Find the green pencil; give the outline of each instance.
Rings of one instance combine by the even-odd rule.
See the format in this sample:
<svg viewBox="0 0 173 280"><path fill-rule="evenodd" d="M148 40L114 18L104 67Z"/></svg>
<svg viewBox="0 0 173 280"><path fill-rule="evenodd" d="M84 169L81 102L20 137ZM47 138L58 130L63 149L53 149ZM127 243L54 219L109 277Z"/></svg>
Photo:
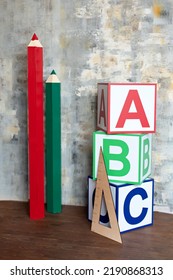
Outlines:
<svg viewBox="0 0 173 280"><path fill-rule="evenodd" d="M53 70L50 75L46 82L46 106L45 110L46 120L45 125L46 123L46 193L47 211L51 213L61 213L61 84L56 75L55 71Z"/></svg>

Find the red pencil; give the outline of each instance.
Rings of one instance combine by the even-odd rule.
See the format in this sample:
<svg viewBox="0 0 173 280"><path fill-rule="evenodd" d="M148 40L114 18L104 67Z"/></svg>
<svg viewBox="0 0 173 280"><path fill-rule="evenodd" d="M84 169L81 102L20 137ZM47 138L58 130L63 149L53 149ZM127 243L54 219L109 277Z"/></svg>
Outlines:
<svg viewBox="0 0 173 280"><path fill-rule="evenodd" d="M29 176L29 183L30 205L30 219L39 219L44 218L44 136L43 113L43 48L36 35L34 34L28 46L28 137L28 154Z"/></svg>

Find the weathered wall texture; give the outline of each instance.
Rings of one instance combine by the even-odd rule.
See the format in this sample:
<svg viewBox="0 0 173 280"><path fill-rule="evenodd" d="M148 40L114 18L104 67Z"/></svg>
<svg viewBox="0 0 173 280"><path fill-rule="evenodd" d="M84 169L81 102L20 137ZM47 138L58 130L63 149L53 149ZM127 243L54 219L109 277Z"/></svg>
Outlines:
<svg viewBox="0 0 173 280"><path fill-rule="evenodd" d="M91 173L92 163L92 144L91 135L95 129L97 83L102 81L121 82L158 82L157 115L157 132L153 137L153 165L152 175L155 179L155 202L157 209L162 211L173 212L173 75L173 1L169 0L147 1L137 0L68 0L64 1L56 0L13 0L0 0L0 7L0 199L27 200L28 196L27 145L27 45L35 31L44 47L44 81L48 77L52 69L55 69L62 84L62 156L63 204L83 205L87 203L86 178Z"/></svg>

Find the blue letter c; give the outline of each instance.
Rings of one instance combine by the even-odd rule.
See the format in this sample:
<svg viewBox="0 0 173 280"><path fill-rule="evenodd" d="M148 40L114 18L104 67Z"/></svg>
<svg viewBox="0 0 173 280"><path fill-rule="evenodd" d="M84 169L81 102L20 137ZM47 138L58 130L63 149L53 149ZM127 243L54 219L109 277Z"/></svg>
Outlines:
<svg viewBox="0 0 173 280"><path fill-rule="evenodd" d="M142 188L136 188L129 192L125 200L124 205L124 214L126 221L130 224L134 225L140 223L145 217L147 213L148 209L149 208L142 208L142 210L141 214L137 217L132 217L130 213L130 202L133 196L134 197L136 195L140 195L142 198L142 200L146 199L148 196L146 191Z"/></svg>

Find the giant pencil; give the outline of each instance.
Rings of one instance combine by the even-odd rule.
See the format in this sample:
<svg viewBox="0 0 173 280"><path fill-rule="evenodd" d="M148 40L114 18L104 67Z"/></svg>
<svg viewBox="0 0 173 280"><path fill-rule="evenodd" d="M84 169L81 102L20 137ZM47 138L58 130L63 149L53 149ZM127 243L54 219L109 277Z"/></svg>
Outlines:
<svg viewBox="0 0 173 280"><path fill-rule="evenodd" d="M53 70L50 75L46 82L46 107L45 105L46 111L46 191L47 211L53 213L61 213L61 85L58 79L54 70Z"/></svg>
<svg viewBox="0 0 173 280"><path fill-rule="evenodd" d="M29 177L29 184L30 206L30 219L40 219L44 217L44 135L43 112L44 112L43 105L43 48L36 35L34 34L28 46L28 155Z"/></svg>

